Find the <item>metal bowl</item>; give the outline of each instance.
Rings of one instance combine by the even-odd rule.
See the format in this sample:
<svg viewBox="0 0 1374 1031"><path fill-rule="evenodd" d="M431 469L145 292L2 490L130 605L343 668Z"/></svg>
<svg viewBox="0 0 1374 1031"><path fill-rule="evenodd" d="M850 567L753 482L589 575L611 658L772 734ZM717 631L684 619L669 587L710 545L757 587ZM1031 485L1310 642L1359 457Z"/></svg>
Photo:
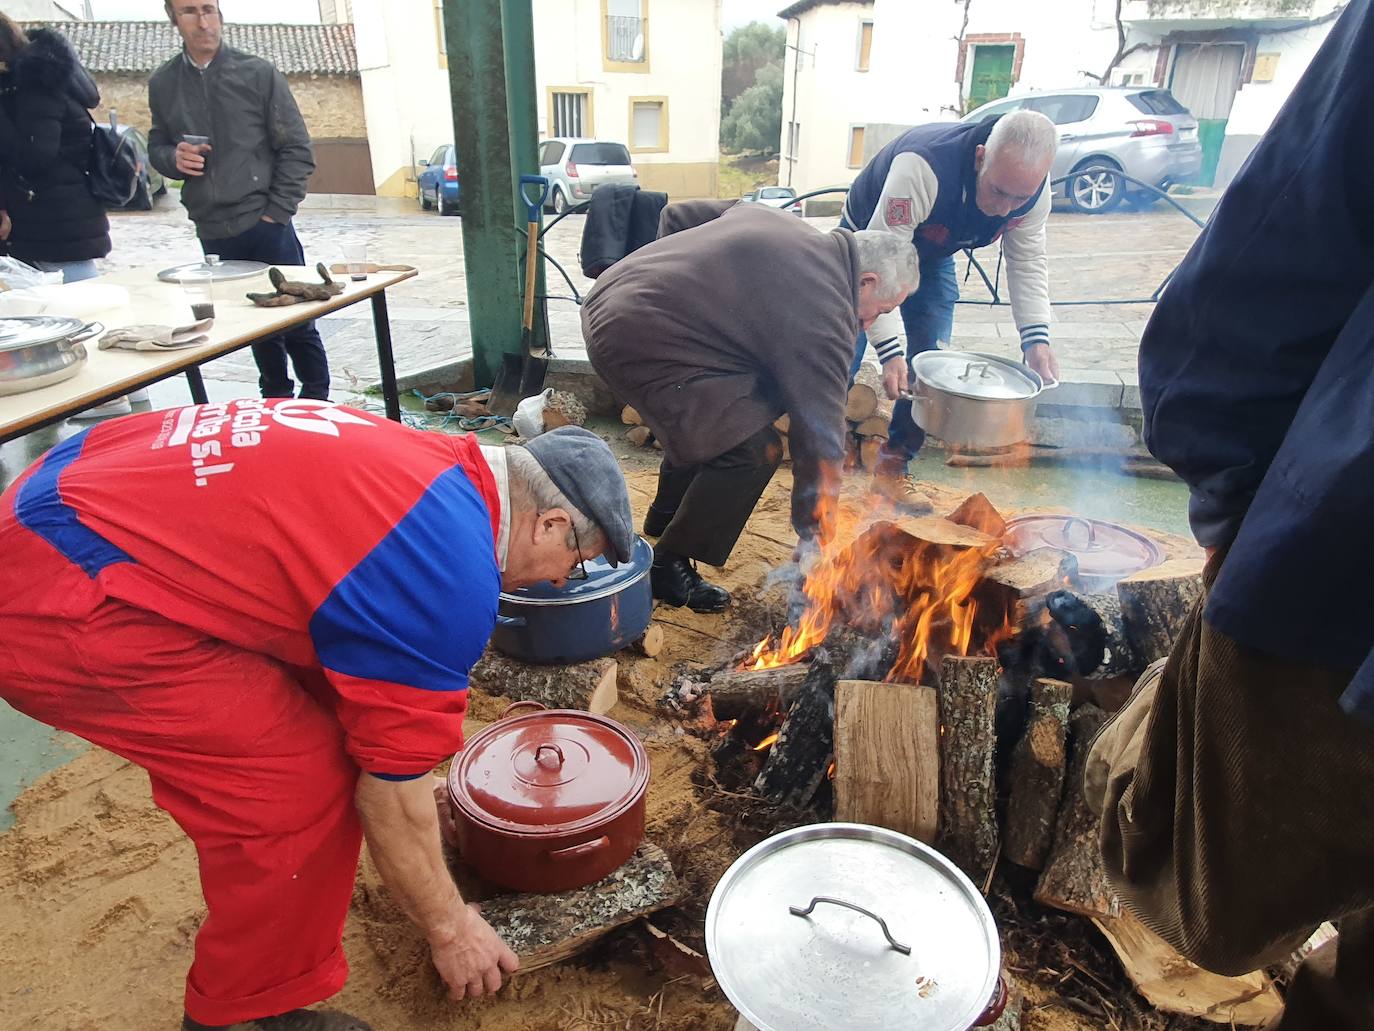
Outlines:
<svg viewBox="0 0 1374 1031"><path fill-rule="evenodd" d="M83 342L105 331L102 324L86 323L76 318L53 316L24 316L0 319L0 396L22 393L43 388L67 380L78 373L89 357Z"/></svg>

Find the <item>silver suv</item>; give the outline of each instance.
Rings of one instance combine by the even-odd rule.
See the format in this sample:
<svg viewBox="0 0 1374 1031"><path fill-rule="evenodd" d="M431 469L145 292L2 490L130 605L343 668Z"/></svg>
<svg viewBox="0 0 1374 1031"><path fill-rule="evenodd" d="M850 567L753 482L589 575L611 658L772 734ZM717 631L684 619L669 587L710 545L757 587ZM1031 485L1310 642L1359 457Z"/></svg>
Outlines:
<svg viewBox="0 0 1374 1031"><path fill-rule="evenodd" d="M1116 207L1123 199L1142 208L1158 198L1110 173L1115 169L1161 189L1197 178L1203 160L1197 120L1165 89L1149 87L1117 87L1038 92L988 103L963 117L963 122L976 123L1018 110L1036 110L1048 116L1058 128L1060 142L1051 173L1051 179L1082 171L1055 190L1057 196L1065 196L1080 213L1102 214Z"/></svg>
<svg viewBox="0 0 1374 1031"><path fill-rule="evenodd" d="M570 206L589 200L594 190L603 185L638 185L638 178L625 145L617 142L571 137L553 137L540 144L540 174L550 180L549 209L560 215Z"/></svg>

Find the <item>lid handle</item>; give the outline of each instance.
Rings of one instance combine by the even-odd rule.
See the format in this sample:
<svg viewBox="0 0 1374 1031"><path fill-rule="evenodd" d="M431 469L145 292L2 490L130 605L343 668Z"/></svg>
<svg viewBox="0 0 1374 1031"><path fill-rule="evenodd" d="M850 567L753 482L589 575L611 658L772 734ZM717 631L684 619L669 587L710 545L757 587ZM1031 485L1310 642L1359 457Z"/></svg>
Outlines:
<svg viewBox="0 0 1374 1031"><path fill-rule="evenodd" d="M1063 535L1066 544L1075 551L1089 551L1096 543L1096 528L1091 522L1080 517L1070 516L1065 519ZM1071 531L1078 526L1086 537L1081 544L1075 544L1071 539Z"/></svg>
<svg viewBox="0 0 1374 1031"><path fill-rule="evenodd" d="M815 896L807 907L790 906L789 911L792 915L800 917L809 917L819 903L826 903L849 909L869 917L878 923L891 948L905 955L910 955L912 951L911 947L898 942L893 937L884 919L867 909L853 903L833 897L821 896Z"/></svg>
<svg viewBox="0 0 1374 1031"><path fill-rule="evenodd" d="M549 743L539 744L535 751L534 759L536 764L540 764L540 754L546 750L550 750L556 754L557 758L557 764L560 768L564 765L565 761L564 753L557 744Z"/></svg>
<svg viewBox="0 0 1374 1031"><path fill-rule="evenodd" d="M962 380L967 380L971 378L972 370L976 368L980 370L980 379L986 379L992 376L990 363L985 361L971 361L966 366L964 373L958 378Z"/></svg>

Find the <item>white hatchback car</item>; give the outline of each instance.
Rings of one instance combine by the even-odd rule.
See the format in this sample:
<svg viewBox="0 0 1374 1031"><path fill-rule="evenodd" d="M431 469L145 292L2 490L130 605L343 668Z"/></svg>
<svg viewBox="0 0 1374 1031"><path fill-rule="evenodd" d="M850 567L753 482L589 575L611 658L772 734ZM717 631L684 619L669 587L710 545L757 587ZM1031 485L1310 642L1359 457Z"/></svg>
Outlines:
<svg viewBox="0 0 1374 1031"><path fill-rule="evenodd" d="M583 138L553 137L540 144L540 174L551 182L547 207L557 214L565 212L569 207L589 200L595 189L605 185L638 185L638 178L626 146L617 142Z"/></svg>

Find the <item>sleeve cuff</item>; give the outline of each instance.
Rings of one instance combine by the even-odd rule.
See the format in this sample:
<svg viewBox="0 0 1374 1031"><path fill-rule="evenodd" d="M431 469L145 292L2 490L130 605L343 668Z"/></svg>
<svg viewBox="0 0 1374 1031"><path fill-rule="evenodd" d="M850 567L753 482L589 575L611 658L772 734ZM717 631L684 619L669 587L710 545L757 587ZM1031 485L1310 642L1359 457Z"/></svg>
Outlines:
<svg viewBox="0 0 1374 1031"><path fill-rule="evenodd" d="M1021 349L1024 351L1030 347L1039 344L1050 345L1050 333L1048 324L1037 324L1020 327L1019 331L1021 340Z"/></svg>
<svg viewBox="0 0 1374 1031"><path fill-rule="evenodd" d="M405 782L415 780L428 775L427 773L409 774L393 774L369 772L368 775L380 780L388 782Z"/></svg>
<svg viewBox="0 0 1374 1031"><path fill-rule="evenodd" d="M291 223L294 217L294 211L288 210L276 204L269 204L260 217L269 217L276 223L285 225Z"/></svg>
<svg viewBox="0 0 1374 1031"><path fill-rule="evenodd" d="M901 341L896 336L873 344L879 358L880 364L884 364L888 361L897 358L903 357L903 349Z"/></svg>

